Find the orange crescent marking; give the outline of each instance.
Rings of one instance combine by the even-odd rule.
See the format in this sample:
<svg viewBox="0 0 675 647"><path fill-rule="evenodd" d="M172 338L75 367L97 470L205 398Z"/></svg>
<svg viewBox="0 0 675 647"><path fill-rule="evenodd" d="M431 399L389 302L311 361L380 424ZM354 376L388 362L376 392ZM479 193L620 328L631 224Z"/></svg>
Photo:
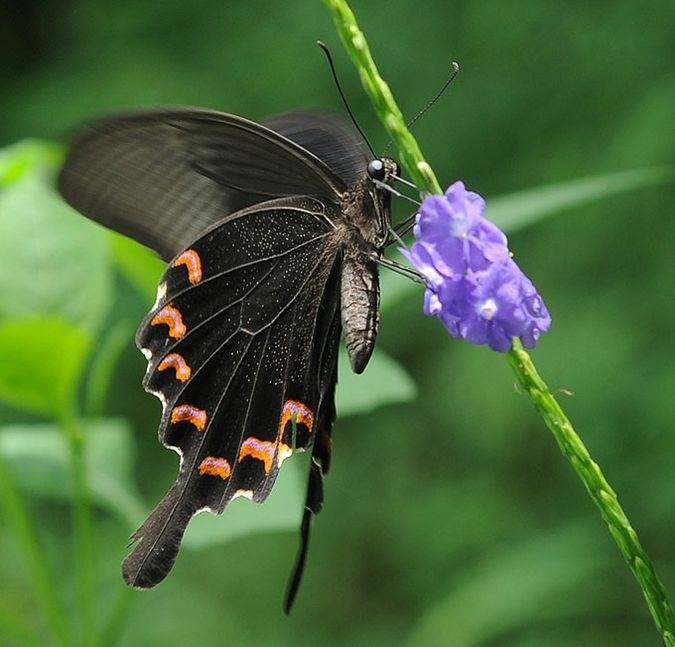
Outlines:
<svg viewBox="0 0 675 647"><path fill-rule="evenodd" d="M171 423L174 424L178 422L185 421L189 422L195 426L199 432L204 430L207 420L207 415L205 411L192 406L188 404L184 404L173 408L171 414Z"/></svg>
<svg viewBox="0 0 675 647"><path fill-rule="evenodd" d="M283 407L279 431L280 438L284 432L286 424L292 420L294 414L297 415L296 420L298 424L305 424L308 428L309 432L311 433L313 425L313 414L310 409L300 402L292 400L287 400Z"/></svg>
<svg viewBox="0 0 675 647"><path fill-rule="evenodd" d="M242 443L239 455L238 461L241 461L244 457L249 456L261 460L264 464L265 473L269 475L276 452L276 446L273 442L263 441L253 437L250 437Z"/></svg>
<svg viewBox="0 0 675 647"><path fill-rule="evenodd" d="M167 305L155 315L151 321L151 325L155 325L166 324L169 328L169 336L175 339L181 339L186 334L187 329L182 320L182 317L179 311L171 305Z"/></svg>
<svg viewBox="0 0 675 647"><path fill-rule="evenodd" d="M175 353L166 356L157 367L159 371L163 371L169 368L174 368L175 370L176 378L182 382L186 382L191 376L191 369L182 356Z"/></svg>
<svg viewBox="0 0 675 647"><path fill-rule="evenodd" d="M189 249L180 254L180 255L174 262L172 266L176 267L180 265L185 265L188 272L188 277L191 284L194 285L198 283L202 280L202 272L200 256L193 249Z"/></svg>
<svg viewBox="0 0 675 647"><path fill-rule="evenodd" d="M199 466L199 471L200 475L207 475L218 476L224 480L227 480L231 474L231 467L229 463L225 458L220 457L206 456Z"/></svg>

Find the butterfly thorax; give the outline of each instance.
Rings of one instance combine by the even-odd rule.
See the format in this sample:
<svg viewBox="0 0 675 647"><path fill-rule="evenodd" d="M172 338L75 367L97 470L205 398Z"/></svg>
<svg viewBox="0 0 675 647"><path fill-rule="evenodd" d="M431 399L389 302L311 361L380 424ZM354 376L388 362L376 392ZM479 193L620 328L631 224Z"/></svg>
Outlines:
<svg viewBox="0 0 675 647"><path fill-rule="evenodd" d="M359 180L343 197L343 212L344 222L356 230L357 235L348 242L354 244L358 238L372 245L371 249L380 252L387 238L391 225L391 193L381 186L384 185L391 186L394 181L393 176L398 172L398 164L390 158L384 158L380 160L373 160Z"/></svg>

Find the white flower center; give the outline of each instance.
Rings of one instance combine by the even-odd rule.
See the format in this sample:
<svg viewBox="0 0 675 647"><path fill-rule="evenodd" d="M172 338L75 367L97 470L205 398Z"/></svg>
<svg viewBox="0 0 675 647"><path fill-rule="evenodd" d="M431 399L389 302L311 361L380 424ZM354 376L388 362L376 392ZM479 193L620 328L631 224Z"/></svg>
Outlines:
<svg viewBox="0 0 675 647"><path fill-rule="evenodd" d="M476 310L477 314L488 321L492 320L498 309L496 302L491 297L482 302L479 302L476 306Z"/></svg>

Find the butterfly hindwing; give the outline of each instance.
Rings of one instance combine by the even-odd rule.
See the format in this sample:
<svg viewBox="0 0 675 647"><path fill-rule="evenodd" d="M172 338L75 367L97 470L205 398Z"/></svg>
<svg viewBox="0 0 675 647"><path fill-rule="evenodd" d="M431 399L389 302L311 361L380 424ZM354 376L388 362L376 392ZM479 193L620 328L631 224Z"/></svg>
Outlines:
<svg viewBox="0 0 675 647"><path fill-rule="evenodd" d="M141 540L123 564L126 582L143 589L154 585L167 574L175 560L186 525L196 512L205 509L220 513L235 496L245 496L260 502L268 496L283 459L295 448L307 448L315 439L318 412L330 411L330 427L334 417L333 395L339 334L339 246L331 223L336 217L334 204L314 198L290 198L272 201L234 214L207 232L173 260L163 278L158 301L140 328L136 340L150 361L144 386L159 396L165 406L159 432L162 443L177 450L181 456L180 473L171 490L133 537ZM294 421L297 437L293 438Z"/></svg>

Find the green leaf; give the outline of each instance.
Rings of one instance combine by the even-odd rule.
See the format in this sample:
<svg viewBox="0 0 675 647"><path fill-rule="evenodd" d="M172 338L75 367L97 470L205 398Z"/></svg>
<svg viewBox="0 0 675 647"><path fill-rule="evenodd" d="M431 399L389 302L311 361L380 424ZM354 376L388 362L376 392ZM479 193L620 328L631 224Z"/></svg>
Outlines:
<svg viewBox="0 0 675 647"><path fill-rule="evenodd" d="M540 535L513 547L504 547L482 564L472 566L466 575L450 583L451 593L427 612L404 644L411 647L477 647L490 644L501 644L506 636L540 622L567 615L574 617L580 612L589 613L589 599L580 599L576 607L573 594L595 578L611 559L604 544L592 542L596 532L595 524L590 523L576 523L557 529L549 535ZM565 605L561 607L560 600L565 600Z"/></svg>
<svg viewBox="0 0 675 647"><path fill-rule="evenodd" d="M20 181L27 176L39 175L49 177L53 177L55 171L63 160L63 147L57 144L35 140L25 140L0 150L0 189Z"/></svg>
<svg viewBox="0 0 675 647"><path fill-rule="evenodd" d="M40 158L40 146L28 156L25 146L17 146L0 152L0 166L3 171L4 187L0 191L0 318L39 316L62 318L80 325L89 330L96 330L107 316L112 300L112 270L107 239L103 228L81 216L64 203L53 188L55 169L50 167L54 160L44 151L45 161Z"/></svg>
<svg viewBox="0 0 675 647"><path fill-rule="evenodd" d="M341 417L369 412L381 406L392 403L409 402L417 396L417 389L412 379L401 365L393 359L382 352L376 349L365 371L360 375L355 375L351 369L346 351L341 349L338 366L339 379L336 398L338 412Z"/></svg>
<svg viewBox="0 0 675 647"><path fill-rule="evenodd" d="M35 413L58 418L63 417L70 411L93 341L90 334L64 321L55 319L21 319L0 323L0 397L11 405Z"/></svg>
<svg viewBox="0 0 675 647"><path fill-rule="evenodd" d="M135 527L144 516L146 510L133 486L132 466L134 455L133 436L127 422L120 420L101 419L86 424L85 458L87 470L87 481L94 503L111 511L131 527ZM64 433L57 425L22 425L10 426L0 429L0 451L8 463L13 477L21 489L30 494L51 500L68 501L72 500L72 489L70 449Z"/></svg>
<svg viewBox="0 0 675 647"><path fill-rule="evenodd" d="M194 549L200 549L247 535L255 533L289 530L297 531L301 521L304 506L309 454L298 453L285 460L274 487L267 500L261 504L255 503L243 497L233 500L222 515L199 514L190 522L182 545Z"/></svg>
<svg viewBox="0 0 675 647"><path fill-rule="evenodd" d="M649 168L628 170L615 173L578 179L573 181L540 187L489 199L487 203L486 216L506 232L511 233L536 223L563 210L580 206L621 193L646 187L675 181L675 167L655 167Z"/></svg>
<svg viewBox="0 0 675 647"><path fill-rule="evenodd" d="M128 238L113 232L109 232L109 237L112 244L115 262L120 272L125 278L149 303L153 303L156 297L157 289L161 276L167 265L151 250Z"/></svg>

